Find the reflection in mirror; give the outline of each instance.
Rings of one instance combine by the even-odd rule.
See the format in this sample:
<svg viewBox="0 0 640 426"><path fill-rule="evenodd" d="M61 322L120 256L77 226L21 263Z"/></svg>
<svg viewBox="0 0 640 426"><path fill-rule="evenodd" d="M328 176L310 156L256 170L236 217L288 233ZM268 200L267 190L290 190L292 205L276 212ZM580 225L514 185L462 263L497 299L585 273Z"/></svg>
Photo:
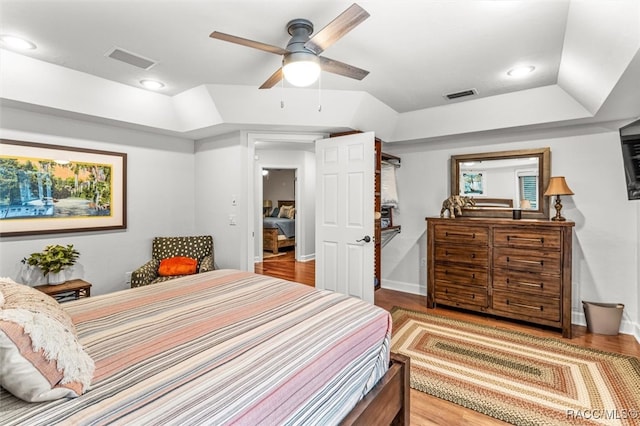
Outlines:
<svg viewBox="0 0 640 426"><path fill-rule="evenodd" d="M459 189L460 195L471 196L476 200L476 205L490 207L523 208L523 204L527 204L529 208L537 209L538 201L538 172L539 162L537 157L526 157L524 158L514 158L499 160L488 160L468 161L460 164Z"/></svg>
<svg viewBox="0 0 640 426"><path fill-rule="evenodd" d="M522 150L452 156L452 171L451 193L473 197L476 203L475 207L466 208L464 214L468 216L480 216L503 217L512 216L512 209L521 209L523 218L548 218L548 200L542 195L548 183L550 166L549 160L550 152L548 148L533 150Z"/></svg>

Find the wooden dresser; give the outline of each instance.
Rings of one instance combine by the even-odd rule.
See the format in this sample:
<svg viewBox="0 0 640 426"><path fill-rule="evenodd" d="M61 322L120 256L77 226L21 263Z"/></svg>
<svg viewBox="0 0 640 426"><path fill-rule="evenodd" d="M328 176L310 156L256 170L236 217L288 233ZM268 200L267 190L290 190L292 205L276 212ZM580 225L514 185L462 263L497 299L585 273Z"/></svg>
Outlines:
<svg viewBox="0 0 640 426"><path fill-rule="evenodd" d="M439 304L467 309L553 327L561 329L563 337L571 338L571 299L572 229L575 223L525 219L519 220L496 218L468 218L460 217L452 218L427 218L427 307L432 308Z"/></svg>

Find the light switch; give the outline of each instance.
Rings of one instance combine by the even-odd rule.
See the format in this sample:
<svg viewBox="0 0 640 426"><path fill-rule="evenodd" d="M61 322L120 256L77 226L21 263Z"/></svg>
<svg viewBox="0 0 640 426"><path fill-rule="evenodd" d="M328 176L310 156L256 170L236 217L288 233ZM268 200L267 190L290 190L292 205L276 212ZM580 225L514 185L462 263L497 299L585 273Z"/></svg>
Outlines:
<svg viewBox="0 0 640 426"><path fill-rule="evenodd" d="M230 216L229 214L229 225L232 226L236 226L237 224L236 219L236 215L231 214Z"/></svg>

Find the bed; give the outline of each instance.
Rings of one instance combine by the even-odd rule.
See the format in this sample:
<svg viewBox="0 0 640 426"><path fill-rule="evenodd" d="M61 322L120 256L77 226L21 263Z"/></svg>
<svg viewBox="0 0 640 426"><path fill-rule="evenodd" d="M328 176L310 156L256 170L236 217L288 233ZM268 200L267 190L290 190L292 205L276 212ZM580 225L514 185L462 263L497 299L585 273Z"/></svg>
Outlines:
<svg viewBox="0 0 640 426"><path fill-rule="evenodd" d="M280 248L295 246L295 210L293 217L273 217L269 216L263 218L263 251L270 251L274 254L278 253ZM290 206L295 209L295 201L291 200L278 200L278 209L280 210L286 206Z"/></svg>
<svg viewBox="0 0 640 426"><path fill-rule="evenodd" d="M389 353L391 318L387 311L350 297L275 278L234 270L217 270L157 284L78 300L61 305L77 328L78 340L96 364L90 389L78 397L31 403L22 401L2 389L0 393L0 423L4 425L98 424L236 424L240 425L305 424L409 424L409 367L407 358Z"/></svg>

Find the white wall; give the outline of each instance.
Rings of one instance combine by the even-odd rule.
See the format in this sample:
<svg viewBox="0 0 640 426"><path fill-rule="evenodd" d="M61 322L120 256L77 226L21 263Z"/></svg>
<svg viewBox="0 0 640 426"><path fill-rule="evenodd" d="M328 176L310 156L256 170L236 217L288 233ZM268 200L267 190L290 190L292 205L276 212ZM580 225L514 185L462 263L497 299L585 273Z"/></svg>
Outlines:
<svg viewBox="0 0 640 426"><path fill-rule="evenodd" d="M626 304L622 330L640 337L639 289L640 285L639 260L640 202L627 200L619 135L617 131L601 129L585 134L564 134L560 131L530 136L521 134L512 139L518 142L503 143L507 138L487 138L475 141L473 146L467 141L452 141L394 147L386 146L384 150L402 157L402 167L398 169L399 205L393 220L402 226L402 231L382 251L382 287L426 294L426 254L425 217L439 215L441 203L449 194L449 159L450 155L530 148L551 147L552 176L563 175L575 195L562 198L564 217L575 222L573 245L573 311L574 323L584 323L581 301L621 302Z"/></svg>
<svg viewBox="0 0 640 426"><path fill-rule="evenodd" d="M48 244L74 244L80 253L79 262L83 267L85 279L93 284L92 294L102 294L125 288L125 272L135 269L151 258L151 239L155 236L190 235L195 232L194 219L194 169L193 141L109 126L100 124L55 117L6 107L1 107L0 138L11 139L127 153L127 229L123 230L61 234L54 234L1 238L0 243L0 276L10 276L15 279L21 259L33 252L42 250Z"/></svg>
<svg viewBox="0 0 640 426"><path fill-rule="evenodd" d="M278 200L295 200L295 169L270 169L268 175L263 176L263 200L271 200L273 208L278 206Z"/></svg>
<svg viewBox="0 0 640 426"><path fill-rule="evenodd" d="M202 232L213 235L216 267L223 268L246 269L246 235L250 230L252 218L248 217L248 205L250 201L247 190L247 162L246 143L242 143L243 136L240 131L231 134L196 142L195 169L195 218L196 228Z"/></svg>

